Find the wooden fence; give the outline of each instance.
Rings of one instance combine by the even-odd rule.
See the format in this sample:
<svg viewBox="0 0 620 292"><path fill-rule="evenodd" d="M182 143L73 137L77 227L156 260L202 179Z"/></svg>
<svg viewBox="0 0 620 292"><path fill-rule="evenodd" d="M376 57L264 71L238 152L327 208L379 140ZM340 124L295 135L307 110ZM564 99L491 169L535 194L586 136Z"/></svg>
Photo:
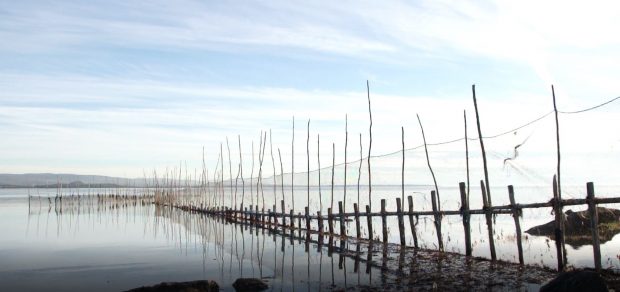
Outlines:
<svg viewBox="0 0 620 292"><path fill-rule="evenodd" d="M563 270L566 266L566 262L564 242L564 219L563 206L587 205L590 218L590 228L592 232L592 239L594 263L597 270L601 270L601 262L600 243L598 229L598 216L596 206L600 204L620 203L620 197L602 198L595 198L594 184L590 182L586 184L587 196L583 199L558 199L557 191L554 198L547 202L537 203L520 204L515 201L513 186L508 186L510 205L491 206L486 197L484 181L481 181L483 204L482 209L470 209L469 203L466 193L466 186L464 182L459 183L461 206L460 210L438 210L435 191L431 191L432 211L415 211L412 196L407 196L408 210L405 210L400 198L396 198L396 211L386 211L386 200L382 198L380 212L372 212L369 205L365 205L365 212L361 212L357 204L353 204L353 212L344 213L342 200L338 202L338 211L334 212L329 207L327 217L319 212L311 215L306 205L304 214L300 213L295 214L293 209L285 210L284 201L280 201L280 212L274 204L271 209L266 210L251 205L245 208L241 205L240 210L227 207L206 208L190 205L172 205L179 208L194 212L206 213L215 216L219 216L233 222L257 225L268 229L281 228L285 234L288 229L291 234L296 230L301 234L302 230L307 232L307 238L312 234L346 237L353 236L359 239L367 239L371 244L374 240L373 235L372 217L381 217L381 241L387 244L388 238L387 217L397 217L400 245L406 245L405 222L408 218L414 247L419 249L416 227L416 220L418 216L433 216L437 237L437 244L439 251L443 251L443 241L441 229L441 221L444 216L461 216L465 237L465 255L472 256L471 228L470 224L471 215L484 215L486 220L491 260L497 259L493 234L493 214L510 214L514 219L518 257L519 263L524 265L520 219L523 209L546 208L553 208L556 223L555 238L558 257L558 270ZM345 221L355 221L355 234L348 234L345 225ZM362 238L361 229L361 224L367 224L368 233L366 238ZM311 229L312 221L316 221L317 230ZM366 223L362 221L361 217L366 217ZM334 231L335 227L339 227L339 232ZM324 228L327 223L327 232Z"/></svg>

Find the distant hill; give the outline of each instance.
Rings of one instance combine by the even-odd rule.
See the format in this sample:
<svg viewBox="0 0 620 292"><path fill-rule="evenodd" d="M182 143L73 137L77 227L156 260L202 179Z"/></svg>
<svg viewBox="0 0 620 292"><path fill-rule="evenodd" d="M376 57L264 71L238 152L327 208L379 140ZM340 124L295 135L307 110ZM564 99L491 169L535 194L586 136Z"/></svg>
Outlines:
<svg viewBox="0 0 620 292"><path fill-rule="evenodd" d="M28 187L33 187L42 188L46 187L53 188L58 187L59 183L64 188L70 188L87 187L96 188L100 187L105 188L135 186L140 187L144 185L144 179L131 179L115 177L92 175L60 174L46 173L31 173L27 174L0 174L0 187L5 188Z"/></svg>

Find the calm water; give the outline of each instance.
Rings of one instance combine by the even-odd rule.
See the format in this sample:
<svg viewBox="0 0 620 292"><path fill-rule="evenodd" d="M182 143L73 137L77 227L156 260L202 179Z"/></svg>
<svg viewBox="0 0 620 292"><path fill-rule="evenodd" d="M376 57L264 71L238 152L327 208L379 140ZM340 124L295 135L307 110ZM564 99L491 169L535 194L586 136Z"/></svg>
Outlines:
<svg viewBox="0 0 620 292"><path fill-rule="evenodd" d="M250 229L183 212L138 205L115 208L97 208L87 204L64 209L62 213L50 206L46 198L27 200L28 189L2 189L0 196L0 290L14 291L43 290L52 287L59 291L89 290L94 291L116 291L168 281L216 280L224 290L232 290L231 283L238 277L254 277L266 279L274 290L317 290L332 286L343 287L380 281L381 273L372 268L369 273L354 270L354 261L349 257L341 258L328 252L326 247L319 248L316 243L306 246L304 242L270 234L263 230ZM525 236L523 243L526 263L553 267L556 263L554 243L543 237ZM513 219L508 215L498 215L496 219L496 245L498 258L516 262L516 248ZM446 251L463 252L463 230L459 216L447 216L443 222ZM488 257L488 246L485 223L482 216L472 216L474 255ZM603 266L620 269L620 236L616 237L602 245ZM573 247L567 246L569 264L576 266L593 266L591 246ZM420 217L418 231L422 248L435 249L436 237L431 218ZM549 209L524 210L523 230L554 219ZM416 210L430 210L430 196L423 195L425 187L408 187L407 194L414 194ZM399 187L375 187L372 192L379 198L388 198L388 210L395 209L394 199L399 192ZM451 210L459 208L457 189L442 190L443 210ZM518 202L546 201L546 196L533 197L527 194L548 191L538 188L517 190ZM389 221L391 242L399 242L395 218ZM304 202L306 188L301 188L296 191L298 209ZM30 191L32 195L52 196L56 190ZM311 208L317 205L318 190L312 188ZM473 209L480 205L472 192L471 203ZM506 200L497 195L494 204L504 204ZM265 188L265 199L273 201L273 196ZM380 219L376 218L374 231L380 231ZM506 190L493 188L495 195ZM348 233L354 232L354 224L350 224ZM410 242L409 227L406 223L407 238ZM342 194L336 193L336 201L341 199ZM373 209L380 207L377 200L373 205ZM324 200L324 210L331 202ZM599 193L605 193L605 189L598 188Z"/></svg>

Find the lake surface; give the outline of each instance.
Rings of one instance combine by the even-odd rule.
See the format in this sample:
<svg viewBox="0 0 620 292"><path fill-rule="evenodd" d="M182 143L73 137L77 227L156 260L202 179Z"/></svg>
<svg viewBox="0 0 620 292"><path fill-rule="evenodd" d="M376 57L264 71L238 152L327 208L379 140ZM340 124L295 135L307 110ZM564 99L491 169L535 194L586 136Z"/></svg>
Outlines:
<svg viewBox="0 0 620 292"><path fill-rule="evenodd" d="M67 207L60 212L54 205L55 190L1 189L0 197L0 290L15 291L47 290L51 287L58 291L118 291L168 281L216 280L224 290L232 290L232 284L238 277L253 277L266 279L274 291L303 290L310 291L355 285L368 285L382 281L381 267L371 266L368 273L363 269L353 269L356 265L354 258L332 254L326 244L320 246L315 242L308 245L302 240L282 236L246 226L230 224L203 216L167 208L157 208L152 205L96 206L92 190L90 200L82 199L80 204ZM554 243L545 237L523 236L525 263L552 267L556 264ZM498 215L495 219L496 246L498 258L516 263L516 249L513 218L508 215ZM446 216L443 221L443 234L447 251L463 253L463 229L459 216ZM472 216L473 251L475 256L489 257L486 227L482 216ZM601 246L604 267L620 269L620 237L616 236ZM567 245L568 263L578 267L593 267L592 246L574 247ZM436 237L431 217L421 216L418 227L421 248L436 249ZM549 209L524 210L523 229L554 219ZM407 194L419 194L415 199L416 210L430 210L429 196L423 194L424 187L408 187ZM373 195L388 198L388 210L395 209L394 194L398 194L400 187L373 187ZM442 191L444 211L458 209L459 202L451 198L456 190L449 189ZM395 218L388 220L390 242L399 242ZM306 187L296 190L299 206L304 203ZM545 197L521 197L518 202L544 201ZM517 194L532 193L541 189L517 189ZM314 204L319 193L314 187L311 194ZM380 232L380 219L376 217L374 230ZM411 242L409 226L406 224L407 242ZM345 249L356 249L348 242L343 242ZM265 188L265 200L274 200ZM472 194L472 209L479 204ZM349 224L348 233L354 232L354 224ZM84 198L90 196L86 190L80 190ZM127 194L133 194L137 190L120 190ZM505 199L498 198L494 204L502 204ZM505 190L493 190L496 195ZM34 196L29 202L28 193ZM372 208L378 208L378 200Z"/></svg>

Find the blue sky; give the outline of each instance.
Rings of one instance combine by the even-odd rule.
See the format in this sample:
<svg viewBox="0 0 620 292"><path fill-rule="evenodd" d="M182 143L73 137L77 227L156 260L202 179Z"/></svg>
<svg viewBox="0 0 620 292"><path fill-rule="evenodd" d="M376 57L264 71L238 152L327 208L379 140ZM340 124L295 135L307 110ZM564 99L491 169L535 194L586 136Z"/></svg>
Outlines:
<svg viewBox="0 0 620 292"><path fill-rule="evenodd" d="M490 135L517 126L551 110L550 85L555 84L560 108L571 111L600 103L620 95L620 24L620 5L615 1L439 1L230 1L1 1L0 6L0 128L0 172L64 172L139 177L144 169L165 168L187 160L191 167L199 167L204 145L208 164L214 165L222 142L228 137L235 149L238 134L246 150L253 140L257 145L261 130L272 129L274 144L289 158L292 116L296 116L298 169L305 169L305 124L311 118L312 137L320 132L327 163L331 142L342 145L345 113L349 118L349 130L353 138L362 133L366 145L367 127L366 79L370 82L375 124L373 153L380 154L400 149L400 126L407 128L406 143L412 146L422 143L414 114L419 113L426 124L429 142L449 140L462 136L462 110L466 109L473 120L470 85L477 84L485 129ZM617 114L620 108L612 103L596 117L566 125L567 151L618 149ZM584 146L582 132L598 143ZM549 141L539 144L540 149L553 150ZM604 126L608 131L587 130Z"/></svg>

